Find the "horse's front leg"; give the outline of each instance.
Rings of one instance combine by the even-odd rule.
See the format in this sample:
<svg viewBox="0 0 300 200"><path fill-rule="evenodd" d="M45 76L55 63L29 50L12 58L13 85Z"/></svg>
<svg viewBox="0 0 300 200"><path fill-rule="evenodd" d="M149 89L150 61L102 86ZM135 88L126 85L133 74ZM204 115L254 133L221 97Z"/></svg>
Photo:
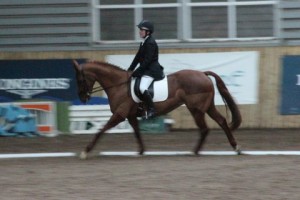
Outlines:
<svg viewBox="0 0 300 200"><path fill-rule="evenodd" d="M145 150L143 141L140 133L138 121L136 117L135 116L133 117L129 117L128 120L134 131L135 136L137 140L139 147L139 151L138 151L140 155L144 155L143 154Z"/></svg>
<svg viewBox="0 0 300 200"><path fill-rule="evenodd" d="M114 114L113 114L109 120L100 131L95 135L93 139L87 146L83 152L81 152L80 157L81 159L85 159L87 158L87 154L93 149L99 139L105 132L106 131L111 128L115 126L121 122L125 120L122 116L116 113Z"/></svg>

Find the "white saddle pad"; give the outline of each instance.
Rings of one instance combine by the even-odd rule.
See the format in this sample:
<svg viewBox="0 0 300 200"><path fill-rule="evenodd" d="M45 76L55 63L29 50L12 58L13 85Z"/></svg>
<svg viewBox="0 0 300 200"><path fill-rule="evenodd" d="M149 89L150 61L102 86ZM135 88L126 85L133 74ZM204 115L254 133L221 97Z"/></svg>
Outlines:
<svg viewBox="0 0 300 200"><path fill-rule="evenodd" d="M154 82L153 87L154 93L153 102L158 102L165 101L168 97L168 87L167 76L165 76L164 79L157 81ZM136 103L142 102L136 95L134 91L134 86L136 79L137 78L132 78L131 83L131 95L133 99Z"/></svg>

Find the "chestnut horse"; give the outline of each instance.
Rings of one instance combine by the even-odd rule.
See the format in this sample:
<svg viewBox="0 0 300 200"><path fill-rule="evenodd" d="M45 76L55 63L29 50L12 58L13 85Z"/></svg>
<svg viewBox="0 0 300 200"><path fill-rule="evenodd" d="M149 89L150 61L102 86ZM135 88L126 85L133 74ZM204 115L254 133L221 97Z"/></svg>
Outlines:
<svg viewBox="0 0 300 200"><path fill-rule="evenodd" d="M218 75L213 72L209 71L204 72L192 70L181 70L167 76L168 88L169 92L167 100L154 103L156 116L162 115L167 113L184 104L185 104L192 115L200 131L200 136L196 146L193 151L197 155L201 149L209 132L205 119L206 112L225 132L230 144L235 151L239 154L241 151L232 133L236 129L240 126L242 120L240 112L233 98L226 87L223 81ZM85 103L89 100L90 96L93 92L93 87L96 81L99 83L108 96L111 112L113 113L111 117L101 130L96 134L91 142L87 146L80 156L82 158L86 158L88 153L92 150L100 137L109 129L115 126L127 118L134 131L134 134L137 140L139 149L137 150L141 156L145 150L143 141L139 130L138 121L138 104L134 102L130 94L130 90L129 83L132 72L126 71L116 66L103 62L91 61L79 65L74 59L73 61L74 67L76 74L78 94L81 101ZM226 119L217 110L214 103L215 92L212 80L208 76L214 77L219 91L227 108L231 111L232 122L228 125Z"/></svg>

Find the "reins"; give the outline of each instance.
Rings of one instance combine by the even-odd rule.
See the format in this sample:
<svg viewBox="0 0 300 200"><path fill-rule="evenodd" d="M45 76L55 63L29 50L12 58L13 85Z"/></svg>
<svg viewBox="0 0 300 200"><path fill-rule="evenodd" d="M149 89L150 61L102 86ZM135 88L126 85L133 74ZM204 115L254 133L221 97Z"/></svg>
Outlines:
<svg viewBox="0 0 300 200"><path fill-rule="evenodd" d="M93 86L93 89L91 91L87 91L87 93L89 96L94 93L110 89L114 87L116 87L127 83L130 81L130 77L127 72L127 80L118 84L106 87L98 86L94 88ZM84 83L86 88L88 88L86 81L84 72L82 66L80 70L80 71L83 77Z"/></svg>
<svg viewBox="0 0 300 200"><path fill-rule="evenodd" d="M102 86L98 86L94 88L93 88L91 92L88 92L91 94L102 91L110 89L114 87L115 87L128 83L130 79L128 79L128 80L115 85L110 86L106 87L103 88Z"/></svg>

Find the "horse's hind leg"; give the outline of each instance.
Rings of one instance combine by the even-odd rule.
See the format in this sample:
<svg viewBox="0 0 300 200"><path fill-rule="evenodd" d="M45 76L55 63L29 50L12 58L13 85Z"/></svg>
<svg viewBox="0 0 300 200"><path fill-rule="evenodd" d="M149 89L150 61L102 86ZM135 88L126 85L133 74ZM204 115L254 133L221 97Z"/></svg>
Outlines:
<svg viewBox="0 0 300 200"><path fill-rule="evenodd" d="M236 141L229 127L228 126L226 119L216 110L215 106L211 106L207 112L210 117L217 122L219 126L223 129L229 141L229 142L235 151L239 154L241 153L240 147L238 146Z"/></svg>
<svg viewBox="0 0 300 200"><path fill-rule="evenodd" d="M196 124L199 128L200 134L197 144L194 150L194 152L197 156L199 153L199 152L202 148L205 142L207 136L209 132L209 130L206 123L205 118L205 114L200 111L196 110L197 109L193 110L190 109L190 111L192 114L194 118Z"/></svg>
<svg viewBox="0 0 300 200"><path fill-rule="evenodd" d="M131 117L129 118L128 119L128 120L130 124L134 130L134 133L136 138L139 145L139 151L138 151L141 156L143 154L145 150L144 151L144 146L142 138L140 132L138 124L138 121L136 117Z"/></svg>
<svg viewBox="0 0 300 200"><path fill-rule="evenodd" d="M203 116L197 119L197 124L200 129L200 136L197 144L194 150L194 152L197 156L199 153L199 152L202 148L204 144L206 139L209 132L209 130L205 121L204 116L203 114Z"/></svg>

